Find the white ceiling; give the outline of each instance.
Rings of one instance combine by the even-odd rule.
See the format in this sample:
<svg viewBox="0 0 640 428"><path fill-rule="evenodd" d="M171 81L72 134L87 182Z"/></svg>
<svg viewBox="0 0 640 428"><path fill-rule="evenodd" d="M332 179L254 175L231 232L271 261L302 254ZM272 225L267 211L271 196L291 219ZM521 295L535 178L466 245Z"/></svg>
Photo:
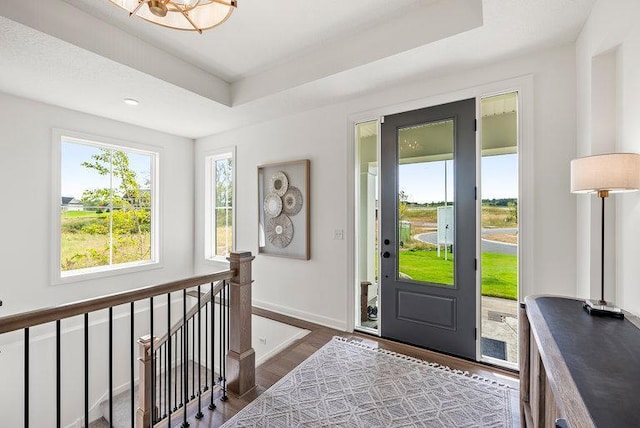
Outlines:
<svg viewBox="0 0 640 428"><path fill-rule="evenodd" d="M372 91L406 79L428 78L477 66L575 40L595 0L325 0L321 2L281 0L239 0L239 7L225 24L201 35L169 30L132 17L106 0L1 0L0 5L0 91L188 137L195 138L327 104L346 97ZM121 102L125 96L140 99L141 105L132 109Z"/></svg>
<svg viewBox="0 0 640 428"><path fill-rule="evenodd" d="M172 31L129 17L127 12L106 0L64 0L80 9L109 22L145 41L155 45L161 43L164 50L228 82L234 82L300 55L306 50L330 41L343 40L361 31L410 12L420 6L435 2L437 0L325 0L321 1L261 0L239 0L238 7L229 20L222 25L201 35L192 32Z"/></svg>

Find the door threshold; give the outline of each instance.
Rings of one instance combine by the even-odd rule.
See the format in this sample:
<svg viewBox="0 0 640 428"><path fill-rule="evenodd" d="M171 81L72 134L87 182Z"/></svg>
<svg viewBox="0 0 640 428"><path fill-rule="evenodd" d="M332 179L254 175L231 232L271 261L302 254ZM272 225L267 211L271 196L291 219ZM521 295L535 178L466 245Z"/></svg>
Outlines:
<svg viewBox="0 0 640 428"><path fill-rule="evenodd" d="M422 351L435 354L443 357L452 358L501 371L508 377L518 377L519 373L518 366L512 363L508 363L509 365L503 365L498 363L503 361L488 357L483 357L479 360L472 359L441 351L435 349L418 346L413 344L389 338L382 337L376 331L370 330L362 330L355 328L353 333L371 337L371 340L375 340L385 342L389 344L394 348L393 350L400 353L407 353L400 350L395 350L396 346L412 348Z"/></svg>
<svg viewBox="0 0 640 428"><path fill-rule="evenodd" d="M511 362L502 360L495 358L483 355L478 362L484 364L488 366L499 368L515 373L519 373L519 364Z"/></svg>
<svg viewBox="0 0 640 428"><path fill-rule="evenodd" d="M355 328L354 326L354 331L365 334L373 336L380 338L381 337L378 329L375 329L364 326L356 326Z"/></svg>

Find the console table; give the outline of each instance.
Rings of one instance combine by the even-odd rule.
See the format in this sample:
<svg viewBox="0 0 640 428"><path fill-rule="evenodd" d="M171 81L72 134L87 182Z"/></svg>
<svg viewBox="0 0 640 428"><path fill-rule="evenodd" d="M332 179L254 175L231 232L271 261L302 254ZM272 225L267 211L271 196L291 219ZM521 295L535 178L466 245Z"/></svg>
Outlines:
<svg viewBox="0 0 640 428"><path fill-rule="evenodd" d="M534 428L555 427L555 420L572 428L606 427L640 427L640 320L625 311L625 320L588 315L582 308L583 301L578 299L547 296L534 296L525 298L520 310L520 392L521 426Z"/></svg>

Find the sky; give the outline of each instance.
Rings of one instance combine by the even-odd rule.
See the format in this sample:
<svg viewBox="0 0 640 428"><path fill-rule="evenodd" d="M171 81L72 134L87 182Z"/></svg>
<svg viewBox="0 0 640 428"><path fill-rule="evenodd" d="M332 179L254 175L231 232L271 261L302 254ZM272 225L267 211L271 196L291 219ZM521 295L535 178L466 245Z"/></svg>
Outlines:
<svg viewBox="0 0 640 428"><path fill-rule="evenodd" d="M445 200L445 160L435 162L399 165L399 189L408 194L408 202L424 203L429 202L440 202ZM487 156L482 158L481 174L482 178L481 190L483 199L516 198L518 189L517 178L517 154ZM449 160L447 164L447 200L451 203L453 196L453 161Z"/></svg>
<svg viewBox="0 0 640 428"><path fill-rule="evenodd" d="M84 191L89 189L110 188L110 180L109 176L103 176L99 174L95 170L87 168L81 165L84 161L92 161L91 156L100 152L99 148L95 146L73 143L62 142L61 147L61 196L69 196L80 200ZM144 177L149 175L151 168L151 159L150 155L129 152L130 167L136 172L138 182L144 185ZM118 186L120 182L114 181L114 187Z"/></svg>
<svg viewBox="0 0 640 428"><path fill-rule="evenodd" d="M61 196L72 196L79 200L84 190L109 187L109 177L100 175L95 171L82 166L82 162L91 160L91 156L99 152L98 147L74 143L67 143L63 142L61 146L62 165L61 184ZM445 182L444 177L445 161L425 163L405 164L399 167L399 188L409 195L408 201L420 203L444 201ZM517 154L482 157L482 199L517 198ZM143 183L143 177L148 175L151 168L151 159L149 155L134 153L129 153L130 165L137 174L139 183ZM453 161L447 161L447 184L448 190L447 200L452 202L453 194ZM113 186L117 187L119 183L115 182Z"/></svg>

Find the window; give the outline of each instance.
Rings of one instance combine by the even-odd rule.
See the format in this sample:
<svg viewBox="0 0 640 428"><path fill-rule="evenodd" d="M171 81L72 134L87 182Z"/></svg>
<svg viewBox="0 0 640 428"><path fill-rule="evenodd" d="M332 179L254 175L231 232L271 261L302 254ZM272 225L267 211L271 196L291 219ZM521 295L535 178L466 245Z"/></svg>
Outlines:
<svg viewBox="0 0 640 428"><path fill-rule="evenodd" d="M379 251L378 244L378 232L379 228L378 215L379 177L378 171L379 161L378 143L379 131L379 122L375 120L356 124L355 131L356 154L357 158L356 195L356 235L357 267L356 296L360 296L356 303L356 328L371 333L377 333L379 329L378 262Z"/></svg>
<svg viewBox="0 0 640 428"><path fill-rule="evenodd" d="M519 197L519 153L519 92L511 92L484 97L480 99L481 135L481 186L479 190L481 205L481 310L481 348L483 360L500 365L517 368L518 360L518 297L519 293L518 268L519 222L518 215Z"/></svg>
<svg viewBox="0 0 640 428"><path fill-rule="evenodd" d="M218 259L222 260L234 250L234 190L235 174L234 149L228 149L205 157L206 185L205 245L205 258L214 260Z"/></svg>
<svg viewBox="0 0 640 428"><path fill-rule="evenodd" d="M156 183L158 153L129 146L101 142L59 134L56 138L59 150L59 185L57 195L57 233L58 279L81 275L149 265L157 263L156 236Z"/></svg>

